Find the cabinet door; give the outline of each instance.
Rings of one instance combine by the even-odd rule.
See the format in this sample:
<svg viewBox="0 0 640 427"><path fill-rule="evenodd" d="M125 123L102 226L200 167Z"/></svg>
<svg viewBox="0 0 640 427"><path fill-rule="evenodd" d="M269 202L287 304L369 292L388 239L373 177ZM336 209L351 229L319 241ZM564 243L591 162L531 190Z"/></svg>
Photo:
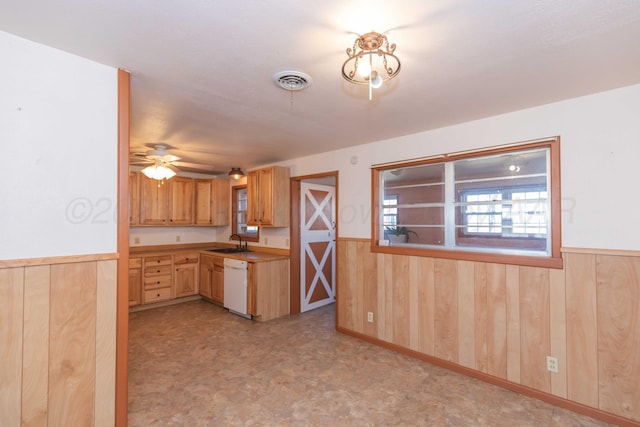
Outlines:
<svg viewBox="0 0 640 427"><path fill-rule="evenodd" d="M200 262L198 284L199 294L204 297L208 299L212 298L213 267L213 257L204 255L200 255Z"/></svg>
<svg viewBox="0 0 640 427"><path fill-rule="evenodd" d="M140 187L140 224L145 225L163 225L167 224L167 214L169 202L169 184L163 181L159 181L148 178L143 175L139 175Z"/></svg>
<svg viewBox="0 0 640 427"><path fill-rule="evenodd" d="M142 262L141 258L130 258L129 263L129 277L128 292L129 306L135 306L141 304L142 275Z"/></svg>
<svg viewBox="0 0 640 427"><path fill-rule="evenodd" d="M212 225L212 180L208 179L195 179L195 204L194 225Z"/></svg>
<svg viewBox="0 0 640 427"><path fill-rule="evenodd" d="M247 224L275 227L282 227L289 226L290 187L289 178L289 169L282 167L271 167L248 173L247 182L248 208L248 215Z"/></svg>
<svg viewBox="0 0 640 427"><path fill-rule="evenodd" d="M231 208L230 204L231 194L230 181L226 179L213 179L212 182L211 210L212 214L212 225L217 226L225 226L230 224Z"/></svg>
<svg viewBox="0 0 640 427"><path fill-rule="evenodd" d="M273 225L273 186L274 172L273 168L259 170L258 184L259 192L258 198L259 212L259 220L261 225Z"/></svg>
<svg viewBox="0 0 640 427"><path fill-rule="evenodd" d="M258 177L258 171L252 171L247 173L247 225L259 225L259 200Z"/></svg>
<svg viewBox="0 0 640 427"><path fill-rule="evenodd" d="M223 258L214 258L213 269L212 292L211 298L215 301L221 304L224 304L224 262Z"/></svg>
<svg viewBox="0 0 640 427"><path fill-rule="evenodd" d="M197 282L197 272L198 266L195 262L191 264L176 264L175 269L175 276L174 280L175 286L175 298L193 295L197 294L196 286Z"/></svg>
<svg viewBox="0 0 640 427"><path fill-rule="evenodd" d="M129 205L129 225L138 225L140 217L140 203L139 180L139 172L129 172L129 188L130 192Z"/></svg>
<svg viewBox="0 0 640 427"><path fill-rule="evenodd" d="M270 225L276 227L285 227L289 226L290 222L290 172L289 168L281 167L274 167L271 174L270 193Z"/></svg>
<svg viewBox="0 0 640 427"><path fill-rule="evenodd" d="M169 181L170 193L169 216L169 225L193 225L194 183L193 178L175 177Z"/></svg>

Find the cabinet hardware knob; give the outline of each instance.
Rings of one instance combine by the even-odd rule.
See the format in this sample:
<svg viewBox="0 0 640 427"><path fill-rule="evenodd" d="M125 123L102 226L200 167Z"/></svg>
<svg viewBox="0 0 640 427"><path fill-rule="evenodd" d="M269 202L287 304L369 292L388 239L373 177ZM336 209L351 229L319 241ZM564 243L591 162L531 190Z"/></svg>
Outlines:
<svg viewBox="0 0 640 427"><path fill-rule="evenodd" d="M160 281L157 281L157 284L160 284Z"/></svg>
<svg viewBox="0 0 640 427"><path fill-rule="evenodd" d="M158 268L157 272L159 273L160 271Z"/></svg>

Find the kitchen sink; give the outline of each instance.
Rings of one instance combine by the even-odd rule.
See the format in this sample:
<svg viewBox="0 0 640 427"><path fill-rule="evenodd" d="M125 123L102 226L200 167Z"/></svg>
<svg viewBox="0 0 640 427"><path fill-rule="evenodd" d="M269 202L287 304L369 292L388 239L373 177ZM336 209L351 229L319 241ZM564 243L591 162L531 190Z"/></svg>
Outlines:
<svg viewBox="0 0 640 427"><path fill-rule="evenodd" d="M235 253L250 252L252 251L242 248L244 249L232 248L215 248L213 249L206 249L206 251L220 253L226 254Z"/></svg>

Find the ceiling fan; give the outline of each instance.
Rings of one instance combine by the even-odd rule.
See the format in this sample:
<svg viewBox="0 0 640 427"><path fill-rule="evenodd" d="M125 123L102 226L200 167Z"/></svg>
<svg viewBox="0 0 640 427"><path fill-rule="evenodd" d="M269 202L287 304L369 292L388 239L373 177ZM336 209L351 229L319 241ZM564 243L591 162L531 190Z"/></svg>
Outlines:
<svg viewBox="0 0 640 427"><path fill-rule="evenodd" d="M130 164L134 166L146 166L142 171L147 177L158 180L168 179L174 176L181 170L195 172L210 174L216 174L221 172L215 170L213 166L182 161L181 158L168 152L169 147L164 144L152 144L152 149L145 152L132 152L130 155Z"/></svg>

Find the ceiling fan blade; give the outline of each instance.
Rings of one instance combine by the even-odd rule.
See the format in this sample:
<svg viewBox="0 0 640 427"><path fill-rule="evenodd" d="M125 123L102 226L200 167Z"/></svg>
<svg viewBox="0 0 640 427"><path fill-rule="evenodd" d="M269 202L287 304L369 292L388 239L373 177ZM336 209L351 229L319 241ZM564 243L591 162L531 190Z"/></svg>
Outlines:
<svg viewBox="0 0 640 427"><path fill-rule="evenodd" d="M130 158L130 164L133 165L147 165L155 163L153 162L155 161L145 158L139 158L134 157Z"/></svg>
<svg viewBox="0 0 640 427"><path fill-rule="evenodd" d="M180 161L173 161L172 164L181 168L182 169L188 169L196 171L201 171L207 173L223 173L216 170L216 168L212 165L207 165L196 163Z"/></svg>
<svg viewBox="0 0 640 427"><path fill-rule="evenodd" d="M170 163L163 163L162 165L166 167L176 173L180 172L180 169L174 165Z"/></svg>

